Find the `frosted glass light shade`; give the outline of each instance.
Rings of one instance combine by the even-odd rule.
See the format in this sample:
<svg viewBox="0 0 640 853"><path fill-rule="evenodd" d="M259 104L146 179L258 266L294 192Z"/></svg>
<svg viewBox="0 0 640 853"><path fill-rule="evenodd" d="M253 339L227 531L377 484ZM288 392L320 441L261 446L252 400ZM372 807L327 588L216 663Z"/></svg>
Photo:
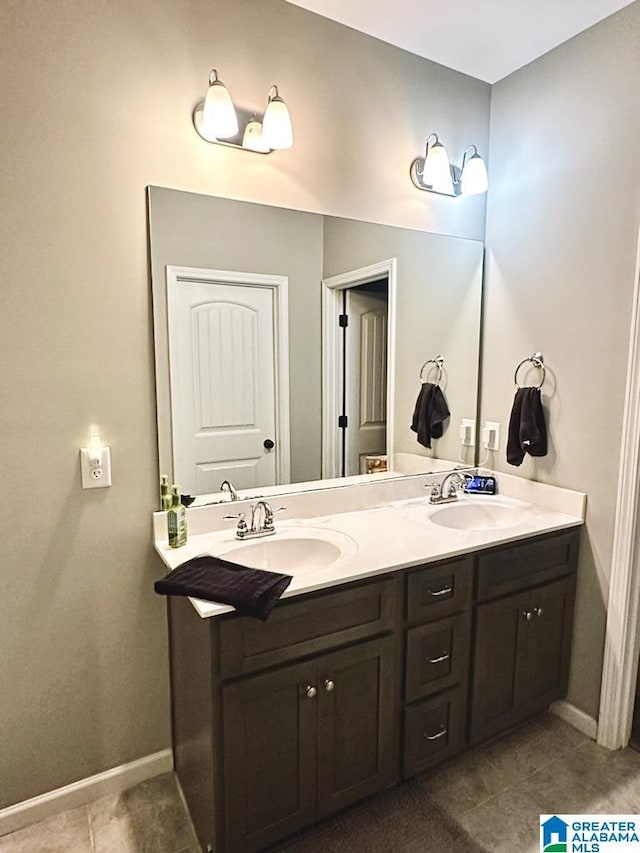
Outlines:
<svg viewBox="0 0 640 853"><path fill-rule="evenodd" d="M463 195L480 194L488 191L488 176L486 166L482 157L476 153L466 161L461 178L461 191Z"/></svg>
<svg viewBox="0 0 640 853"><path fill-rule="evenodd" d="M265 145L272 149L287 149L293 146L293 130L290 115L285 103L280 97L275 86L270 90L275 92L273 95L270 93L262 124L262 137Z"/></svg>
<svg viewBox="0 0 640 853"><path fill-rule="evenodd" d="M213 69L210 76L210 84L204 100L202 122L202 130L205 135L219 139L226 139L237 135L239 129L236 112L228 91L222 82L217 77L217 72Z"/></svg>
<svg viewBox="0 0 640 853"><path fill-rule="evenodd" d="M246 149L262 153L266 153L270 151L269 147L265 142L263 136L263 128L261 123L257 119L253 118L247 123L244 133L242 143L242 147Z"/></svg>
<svg viewBox="0 0 640 853"><path fill-rule="evenodd" d="M438 140L428 146L426 154L423 172L423 183L437 192L453 195L454 191L453 183L448 156L445 148Z"/></svg>

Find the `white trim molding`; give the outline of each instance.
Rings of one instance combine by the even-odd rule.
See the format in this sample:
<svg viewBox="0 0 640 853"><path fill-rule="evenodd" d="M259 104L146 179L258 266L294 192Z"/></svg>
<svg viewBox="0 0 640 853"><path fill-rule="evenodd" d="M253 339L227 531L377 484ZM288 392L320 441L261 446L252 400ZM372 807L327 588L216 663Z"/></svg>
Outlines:
<svg viewBox="0 0 640 853"><path fill-rule="evenodd" d="M173 768L173 755L169 748L78 781L0 810L0 837L64 811L84 805L102 796L119 794L133 786L163 773L171 772Z"/></svg>
<svg viewBox="0 0 640 853"><path fill-rule="evenodd" d="M598 726L596 720L574 705L564 700L561 700L553 703L550 707L551 712L562 720L566 722L592 740L596 740Z"/></svg>
<svg viewBox="0 0 640 853"><path fill-rule="evenodd" d="M394 444L395 362L397 258L393 258L322 280L322 478L327 479L340 477L339 435L337 426L338 412L338 398L341 381L342 350L343 346L337 319L341 312L340 291L386 277L388 282L387 379L386 443L388 460L391 465Z"/></svg>
<svg viewBox="0 0 640 853"><path fill-rule="evenodd" d="M168 265L166 269L167 293L171 287L183 282L192 283L221 284L271 289L273 296L273 329L275 348L275 398L276 402L275 421L276 471L276 485L291 483L290 464L289 338L288 281L288 276L174 266ZM171 423L171 444L173 447L173 427ZM175 472L172 458L171 470Z"/></svg>
<svg viewBox="0 0 640 853"><path fill-rule="evenodd" d="M640 245L639 241L636 263L623 422L610 582L607 611L604 658L598 728L598 744L611 749L619 749L627 745L631 731L639 655L640 580L640 557L636 543L638 530L640 463Z"/></svg>

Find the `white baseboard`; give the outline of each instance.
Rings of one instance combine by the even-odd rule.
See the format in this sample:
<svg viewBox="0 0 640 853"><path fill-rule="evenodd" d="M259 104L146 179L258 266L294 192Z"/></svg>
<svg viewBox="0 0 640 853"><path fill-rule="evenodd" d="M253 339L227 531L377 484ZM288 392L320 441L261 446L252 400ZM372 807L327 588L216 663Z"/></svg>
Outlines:
<svg viewBox="0 0 640 853"><path fill-rule="evenodd" d="M171 749L166 749L51 791L0 810L0 837L69 809L84 805L93 800L106 795L116 795L139 783L173 769L173 758Z"/></svg>
<svg viewBox="0 0 640 853"><path fill-rule="evenodd" d="M553 703L550 707L551 712L584 734L592 740L596 740L597 734L597 721L581 710L574 705L564 700L561 700Z"/></svg>

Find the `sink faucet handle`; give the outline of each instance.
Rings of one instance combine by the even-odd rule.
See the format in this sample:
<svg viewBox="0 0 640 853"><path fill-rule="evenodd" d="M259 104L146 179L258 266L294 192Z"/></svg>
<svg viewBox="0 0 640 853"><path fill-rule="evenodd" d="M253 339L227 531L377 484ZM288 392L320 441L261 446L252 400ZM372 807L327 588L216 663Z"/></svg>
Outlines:
<svg viewBox="0 0 640 853"><path fill-rule="evenodd" d="M267 530L273 529L274 525L274 515L283 511L286 511L286 507L281 506L277 508L272 508L270 504L266 503L265 510L264 528Z"/></svg>
<svg viewBox="0 0 640 853"><path fill-rule="evenodd" d="M233 520L238 519L238 522L236 530L236 534L238 538L242 538L248 531L248 527L246 521L246 514L243 512L236 514L232 514L224 515L223 518L225 520Z"/></svg>

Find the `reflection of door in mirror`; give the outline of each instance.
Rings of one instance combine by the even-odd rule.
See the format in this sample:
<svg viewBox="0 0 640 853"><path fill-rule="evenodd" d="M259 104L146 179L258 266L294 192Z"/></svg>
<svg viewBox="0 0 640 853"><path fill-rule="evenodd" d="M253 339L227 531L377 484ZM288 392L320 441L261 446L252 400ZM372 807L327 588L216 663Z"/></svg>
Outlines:
<svg viewBox="0 0 640 853"><path fill-rule="evenodd" d="M387 320L388 310L388 279L383 279L344 290L344 315L347 319L344 326L344 369L343 380L345 407L343 413L345 417L343 432L343 476L368 473L374 460L380 464L386 454ZM375 470L383 470L385 466L378 464Z"/></svg>
<svg viewBox="0 0 640 853"><path fill-rule="evenodd" d="M288 425L278 420L278 394L288 383L277 354L287 347L278 339L277 310L274 302L276 290L287 287L283 278L208 270L177 271L170 267L167 274L168 320L172 434L174 477L186 492L197 494L218 491L223 480L229 479L240 489L279 483L280 454L288 445Z"/></svg>

